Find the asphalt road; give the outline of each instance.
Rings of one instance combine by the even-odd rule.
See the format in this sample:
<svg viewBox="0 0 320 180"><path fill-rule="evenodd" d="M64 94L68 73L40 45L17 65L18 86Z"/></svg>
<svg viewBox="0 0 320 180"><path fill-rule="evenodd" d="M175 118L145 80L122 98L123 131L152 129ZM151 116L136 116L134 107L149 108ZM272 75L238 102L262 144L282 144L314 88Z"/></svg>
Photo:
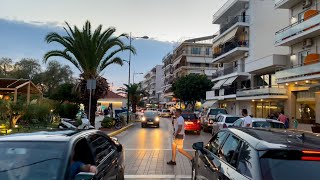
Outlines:
<svg viewBox="0 0 320 180"><path fill-rule="evenodd" d="M131 128L116 136L125 149L126 179L190 179L191 169L191 164L187 158L178 153L177 158L177 166L170 166L165 163L171 159L171 147L173 128L171 123L171 119L165 118L161 118L160 123L160 128L153 127L145 128L141 128L141 124L137 123ZM203 132L199 135L189 132L185 138L184 147L189 153L193 155L192 144L200 141L207 142L211 139L211 134Z"/></svg>

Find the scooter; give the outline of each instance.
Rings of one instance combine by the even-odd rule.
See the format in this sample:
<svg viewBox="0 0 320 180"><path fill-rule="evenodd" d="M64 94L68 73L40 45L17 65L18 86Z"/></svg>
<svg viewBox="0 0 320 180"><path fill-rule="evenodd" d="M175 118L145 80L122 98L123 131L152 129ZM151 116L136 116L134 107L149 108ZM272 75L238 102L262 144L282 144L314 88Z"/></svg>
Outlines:
<svg viewBox="0 0 320 180"><path fill-rule="evenodd" d="M78 125L76 120L69 119L65 118L62 118L61 121L58 126L59 129L95 129L94 126L90 125L90 123L88 119L86 118L81 118L82 122L82 124L80 125Z"/></svg>

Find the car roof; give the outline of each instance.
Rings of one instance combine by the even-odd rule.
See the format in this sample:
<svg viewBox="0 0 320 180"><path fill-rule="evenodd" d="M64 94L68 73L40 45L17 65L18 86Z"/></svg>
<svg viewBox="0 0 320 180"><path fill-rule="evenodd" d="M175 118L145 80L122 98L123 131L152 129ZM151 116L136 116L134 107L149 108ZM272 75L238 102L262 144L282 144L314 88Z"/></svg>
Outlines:
<svg viewBox="0 0 320 180"><path fill-rule="evenodd" d="M227 114L218 114L219 116L232 117L239 117L239 119L243 117L239 115Z"/></svg>
<svg viewBox="0 0 320 180"><path fill-rule="evenodd" d="M0 137L0 142L3 141L50 141L54 142L59 141L63 142L64 141L66 142L80 135L86 134L92 132L97 131L99 130L80 130L82 131L76 130L55 130L51 131L42 131L30 133L20 133L3 136Z"/></svg>
<svg viewBox="0 0 320 180"><path fill-rule="evenodd" d="M300 150L304 149L315 150L320 150L320 134L310 133L297 131L293 130L275 129L260 129L250 128L236 127L235 127L225 129L229 131L248 142L251 146L257 150L281 149L293 149Z"/></svg>
<svg viewBox="0 0 320 180"><path fill-rule="evenodd" d="M252 120L252 122L258 122L271 121L275 123L279 123L284 124L280 121L272 119L260 118L251 118ZM243 117L239 119L245 119Z"/></svg>

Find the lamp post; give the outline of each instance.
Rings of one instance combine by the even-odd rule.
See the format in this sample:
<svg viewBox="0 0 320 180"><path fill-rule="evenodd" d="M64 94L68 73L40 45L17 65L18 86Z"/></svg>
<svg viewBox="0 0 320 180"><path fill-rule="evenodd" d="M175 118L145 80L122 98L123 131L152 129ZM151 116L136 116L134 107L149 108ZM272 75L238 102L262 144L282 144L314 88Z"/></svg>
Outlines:
<svg viewBox="0 0 320 180"><path fill-rule="evenodd" d="M131 50L129 52L129 58L128 62L127 60L123 60L128 63L129 67L128 74L128 86L130 86L130 82L131 66ZM132 37L132 33L130 31L129 38L129 45L131 49L132 46L132 40L139 38L143 39L147 39L149 38L148 36L136 37ZM127 124L129 124L129 105L130 97L129 92L127 92Z"/></svg>
<svg viewBox="0 0 320 180"><path fill-rule="evenodd" d="M140 75L144 73L138 73L134 72L133 75L133 85L134 83L134 79L135 75Z"/></svg>

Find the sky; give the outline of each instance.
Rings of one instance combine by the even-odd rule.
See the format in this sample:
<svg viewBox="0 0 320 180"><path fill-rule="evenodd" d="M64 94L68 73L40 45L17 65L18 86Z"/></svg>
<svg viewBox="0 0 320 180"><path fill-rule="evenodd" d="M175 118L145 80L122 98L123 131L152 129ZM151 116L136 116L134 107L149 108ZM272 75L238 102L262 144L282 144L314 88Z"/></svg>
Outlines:
<svg viewBox="0 0 320 180"><path fill-rule="evenodd" d="M17 60L23 57L35 58L42 62L42 58L45 52L58 46L44 43L44 38L47 33L52 32L64 33L62 29L64 22L82 27L85 21L89 20L95 27L100 24L105 28L112 26L117 28L116 34L131 32L133 36L137 37L146 35L151 38L147 40L139 39L133 40L133 45L137 50L137 55L132 58L132 72L145 73L157 64L161 64L163 58L168 52L172 51L176 42L182 39L192 37L198 37L212 35L218 30L218 26L211 24L212 16L223 4L226 0L157 0L61 0L0 0L0 57L8 57ZM121 66L112 65L105 70L103 74L114 87L118 87L127 82L128 69L127 65ZM143 75L136 75L134 80L139 81L143 79ZM128 53L123 53L119 55L124 58L128 58ZM71 65L75 74L80 73ZM67 65L66 61L60 60Z"/></svg>

